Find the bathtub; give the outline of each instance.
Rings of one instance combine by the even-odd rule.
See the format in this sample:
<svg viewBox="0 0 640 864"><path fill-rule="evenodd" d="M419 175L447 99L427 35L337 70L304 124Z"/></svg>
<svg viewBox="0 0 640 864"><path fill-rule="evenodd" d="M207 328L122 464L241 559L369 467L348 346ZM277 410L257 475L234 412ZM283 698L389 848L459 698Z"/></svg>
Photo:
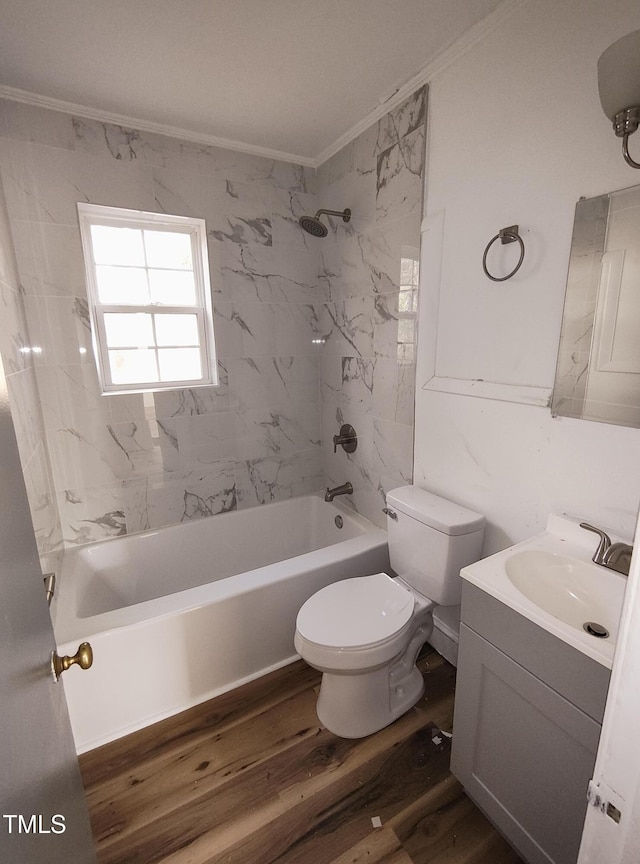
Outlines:
<svg viewBox="0 0 640 864"><path fill-rule="evenodd" d="M94 654L93 666L85 672L74 666L64 673L63 680L77 751L84 752L238 686L298 659L293 644L296 615L301 605L317 590L338 580L388 569L387 534L339 502L328 503L312 495L72 549L65 553L52 611L59 654L74 654L80 641L90 641Z"/></svg>

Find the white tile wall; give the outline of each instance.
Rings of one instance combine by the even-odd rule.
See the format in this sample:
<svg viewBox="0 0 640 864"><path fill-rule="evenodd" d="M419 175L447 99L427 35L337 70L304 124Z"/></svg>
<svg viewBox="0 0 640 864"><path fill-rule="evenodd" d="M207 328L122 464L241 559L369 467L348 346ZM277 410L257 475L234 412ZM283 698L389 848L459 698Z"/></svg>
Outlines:
<svg viewBox="0 0 640 864"><path fill-rule="evenodd" d="M413 398L411 370L397 364L397 295L401 249L408 244L417 246L421 205L426 93L421 91L342 150L317 172L298 166L0 101L0 156L18 270L13 286L0 279L7 331L3 350L10 372L31 371L13 386L23 450L38 455L30 470L34 512L48 533L42 502L59 507L64 544L74 545L315 491L325 482L356 480L355 505L378 523L384 489L410 479ZM76 210L78 201L203 217L207 221L220 386L143 394L100 396L93 357ZM351 224L333 220L325 242L304 234L298 218L323 206L353 208ZM334 461L329 442L341 417L357 417L362 437L356 457ZM24 295L29 334L17 298L18 280ZM41 478L49 455L53 480L50 489ZM19 350L25 343L41 349L31 356ZM38 433L34 412L42 417Z"/></svg>
<svg viewBox="0 0 640 864"><path fill-rule="evenodd" d="M31 344L17 269L2 185L0 183L0 347L9 397L37 545L44 573L55 568L61 541L60 523L45 437L45 430L33 362L34 356L28 348ZM16 124L20 118L26 121L28 112L14 112L8 120Z"/></svg>
<svg viewBox="0 0 640 864"><path fill-rule="evenodd" d="M415 333L413 320L399 317L400 261L419 249L425 155L426 88L422 89L336 154L318 170L318 195L321 206L333 209L352 208L352 220L346 225L334 219L329 237L321 241L320 284L327 292L319 326L324 340L319 369L322 427L322 460L326 483L333 486L350 480L354 487L352 502L358 511L384 528L385 493L392 488L412 482L415 363L399 357L399 341ZM344 421L354 426L358 435L358 447L354 454L333 453L332 439Z"/></svg>

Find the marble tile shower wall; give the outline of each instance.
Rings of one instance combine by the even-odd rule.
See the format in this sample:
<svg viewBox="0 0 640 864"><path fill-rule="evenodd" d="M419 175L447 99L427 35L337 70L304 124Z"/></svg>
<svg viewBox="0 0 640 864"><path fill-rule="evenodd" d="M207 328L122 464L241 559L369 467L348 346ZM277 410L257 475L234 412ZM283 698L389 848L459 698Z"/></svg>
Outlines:
<svg viewBox="0 0 640 864"><path fill-rule="evenodd" d="M315 172L306 168L91 121L7 101L0 101L0 162L33 352L31 375L37 379L65 545L81 544L306 493L321 486L318 336L325 287L318 282L319 250L316 241L299 230L297 217L316 210ZM220 378L220 387L103 397L99 393L92 351L76 207L78 201L204 217L208 228ZM34 401L25 395L20 401L27 407Z"/></svg>
<svg viewBox="0 0 640 864"><path fill-rule="evenodd" d="M424 174L427 91L425 86L319 167L317 174L319 207L340 210L350 206L353 216L348 224L331 219L332 229L326 239L317 241L321 256L320 283L328 294L322 313L323 351L319 368L322 418L322 463L326 480L332 486L351 480L354 487L353 501L358 511L378 525L384 526L385 493L395 487L412 482L417 284ZM351 455L340 449L334 455L332 440L343 422L353 425L358 435L358 449Z"/></svg>
<svg viewBox="0 0 640 864"><path fill-rule="evenodd" d="M21 293L3 188L0 182L0 300L2 311L0 318L0 349L26 487L38 550L44 573L56 569L61 537L55 494L48 456L43 418L40 406L33 357L30 351L23 297Z"/></svg>
<svg viewBox="0 0 640 864"><path fill-rule="evenodd" d="M412 479L414 373L415 369L415 291L424 169L426 94L424 87L315 171L306 168L78 118L0 99L0 162L19 276L1 281L7 320L15 322L13 343L34 352L14 351L10 377L22 456L41 552L291 497L351 479L356 509L381 525L385 491ZM221 386L148 394L100 397L93 358L76 209L78 201L204 217L207 221ZM332 221L329 236L321 241L301 232L296 219L321 207L353 209L350 224ZM352 423L360 435L356 454L333 453L332 438L343 421Z"/></svg>

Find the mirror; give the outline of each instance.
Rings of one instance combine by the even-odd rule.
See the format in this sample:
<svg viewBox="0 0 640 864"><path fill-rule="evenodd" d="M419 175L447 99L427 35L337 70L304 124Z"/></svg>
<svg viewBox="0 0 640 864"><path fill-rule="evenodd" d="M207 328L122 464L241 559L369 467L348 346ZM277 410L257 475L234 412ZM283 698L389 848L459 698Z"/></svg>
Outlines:
<svg viewBox="0 0 640 864"><path fill-rule="evenodd" d="M640 427L640 187L634 187L577 202L575 216L559 351L551 408L552 414L629 426Z"/></svg>

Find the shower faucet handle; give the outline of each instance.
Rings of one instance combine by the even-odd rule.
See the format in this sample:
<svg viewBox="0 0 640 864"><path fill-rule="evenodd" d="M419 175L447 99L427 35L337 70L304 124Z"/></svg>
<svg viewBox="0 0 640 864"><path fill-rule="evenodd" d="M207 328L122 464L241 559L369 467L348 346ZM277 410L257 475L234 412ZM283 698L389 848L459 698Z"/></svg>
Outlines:
<svg viewBox="0 0 640 864"><path fill-rule="evenodd" d="M346 453L353 453L357 448L357 436L354 428L349 424L342 424L339 435L334 435L333 437L334 453L337 453L337 447L342 446Z"/></svg>

